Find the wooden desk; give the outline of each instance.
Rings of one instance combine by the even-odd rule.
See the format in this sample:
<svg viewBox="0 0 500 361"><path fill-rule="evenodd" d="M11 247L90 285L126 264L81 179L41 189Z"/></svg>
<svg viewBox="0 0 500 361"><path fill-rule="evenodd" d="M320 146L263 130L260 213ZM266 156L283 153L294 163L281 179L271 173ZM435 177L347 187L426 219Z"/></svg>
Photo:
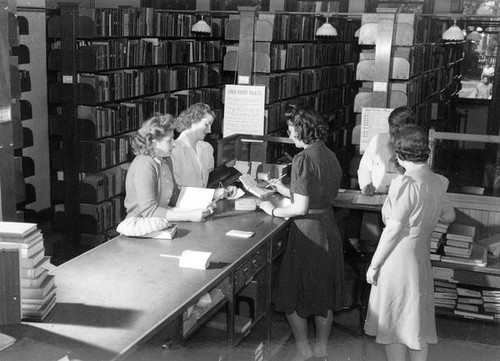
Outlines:
<svg viewBox="0 0 500 361"><path fill-rule="evenodd" d="M25 336L52 344L71 352L72 357L82 360L112 360L124 358L160 330L175 320L202 295L229 276L230 291L235 289L236 270L258 252L262 252L264 265L269 275L273 256L283 244L278 236L285 230L287 223L284 219L271 217L261 211L234 211L234 201L221 201L213 216L203 223L180 223L176 237L172 240L137 239L120 236L58 267L54 271L57 288L57 305L42 323L25 322L21 325L2 327L1 331L19 339ZM179 268L177 259L160 257L160 254L180 255L185 249L212 252L211 262L227 263L226 267L204 270ZM252 230L256 235L247 239L231 238L224 235L231 229ZM267 293L271 287L268 281ZM270 296L267 305L270 310Z"/></svg>

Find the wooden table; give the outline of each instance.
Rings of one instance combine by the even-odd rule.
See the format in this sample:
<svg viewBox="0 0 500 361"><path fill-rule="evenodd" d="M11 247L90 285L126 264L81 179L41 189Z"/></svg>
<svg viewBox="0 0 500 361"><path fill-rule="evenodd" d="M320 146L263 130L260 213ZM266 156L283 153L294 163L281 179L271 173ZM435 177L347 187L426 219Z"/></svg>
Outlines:
<svg viewBox="0 0 500 361"><path fill-rule="evenodd" d="M65 263L54 270L57 292L57 305L42 323L25 322L21 325L2 327L1 331L19 339L25 336L57 346L70 352L72 356L81 360L112 360L125 358L141 344L178 317L201 296L238 268L259 248L267 245L274 236L286 228L287 221L281 218L273 218L261 211L234 211L234 201L219 201L219 208L206 222L200 223L181 222L174 240L141 239L119 236ZM178 268L178 259L161 257L160 254L179 255L185 250L212 252L211 261L227 266L204 270ZM255 231L255 235L248 239L230 238L224 234L231 229ZM272 262L270 257L265 262Z"/></svg>

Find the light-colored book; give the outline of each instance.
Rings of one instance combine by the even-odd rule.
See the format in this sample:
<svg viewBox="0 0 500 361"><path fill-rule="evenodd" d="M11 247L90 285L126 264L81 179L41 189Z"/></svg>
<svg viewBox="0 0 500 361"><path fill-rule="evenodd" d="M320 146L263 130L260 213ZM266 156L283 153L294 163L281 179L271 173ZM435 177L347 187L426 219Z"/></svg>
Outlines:
<svg viewBox="0 0 500 361"><path fill-rule="evenodd" d="M0 236L9 237L18 237L20 238L25 237L37 229L37 224L33 223L19 222L0 222Z"/></svg>
<svg viewBox="0 0 500 361"><path fill-rule="evenodd" d="M0 351L10 346L16 342L16 339L13 337L0 332Z"/></svg>

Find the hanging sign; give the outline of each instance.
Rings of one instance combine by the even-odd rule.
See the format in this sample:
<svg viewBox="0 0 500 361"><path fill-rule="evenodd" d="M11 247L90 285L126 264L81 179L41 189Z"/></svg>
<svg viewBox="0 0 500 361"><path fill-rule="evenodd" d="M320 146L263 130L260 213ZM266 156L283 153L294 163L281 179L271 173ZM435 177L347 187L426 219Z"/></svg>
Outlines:
<svg viewBox="0 0 500 361"><path fill-rule="evenodd" d="M233 134L260 135L264 135L265 94L266 90L265 86L237 85L225 85L224 109L223 132L223 137L227 137Z"/></svg>

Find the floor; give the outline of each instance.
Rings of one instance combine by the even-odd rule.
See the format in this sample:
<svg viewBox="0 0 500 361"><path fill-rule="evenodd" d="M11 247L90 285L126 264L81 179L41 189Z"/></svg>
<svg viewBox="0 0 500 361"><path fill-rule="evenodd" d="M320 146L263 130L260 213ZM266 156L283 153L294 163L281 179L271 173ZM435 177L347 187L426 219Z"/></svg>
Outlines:
<svg viewBox="0 0 500 361"><path fill-rule="evenodd" d="M500 361L500 324L437 317L437 325L439 341L437 345L431 345L428 361ZM344 328L354 331L357 317L357 311L350 311L335 317L337 323L332 329L328 353L331 361L386 361L384 347L376 343L373 338L368 336L361 337L355 336L348 332ZM292 338L283 347L273 361L288 361L293 357L295 350ZM313 330L311 326L311 335Z"/></svg>

